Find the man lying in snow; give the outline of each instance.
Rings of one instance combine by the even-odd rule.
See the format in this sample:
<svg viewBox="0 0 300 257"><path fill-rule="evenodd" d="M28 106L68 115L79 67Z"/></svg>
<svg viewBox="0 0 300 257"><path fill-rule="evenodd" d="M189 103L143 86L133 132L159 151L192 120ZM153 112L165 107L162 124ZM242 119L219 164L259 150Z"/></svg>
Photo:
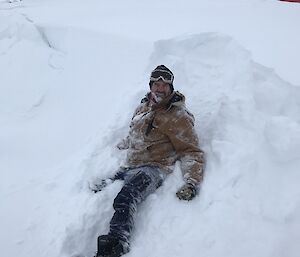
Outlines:
<svg viewBox="0 0 300 257"><path fill-rule="evenodd" d="M152 71L150 79L150 91L142 101L136 110L133 116L128 137L118 145L118 149L127 149L127 168L121 168L114 178L125 180L123 187L114 200L113 205L115 212L110 222L110 230L108 235L102 235L98 237L98 249L96 257L117 257L129 251L129 243L130 235L134 225L134 216L138 205L161 185L166 177L172 170L177 160L180 161L185 183L176 194L180 200L191 200L196 196L197 188L203 177L204 167L204 160L203 153L199 147L198 138L194 129L194 117L186 108L184 103L185 97L178 92L174 92L173 83L174 77L172 72L165 65L160 65Z"/></svg>

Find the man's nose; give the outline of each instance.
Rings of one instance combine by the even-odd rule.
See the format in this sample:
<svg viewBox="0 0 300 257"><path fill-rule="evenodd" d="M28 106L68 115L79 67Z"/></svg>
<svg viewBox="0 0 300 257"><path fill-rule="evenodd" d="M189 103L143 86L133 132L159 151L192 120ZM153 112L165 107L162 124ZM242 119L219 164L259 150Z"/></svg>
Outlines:
<svg viewBox="0 0 300 257"><path fill-rule="evenodd" d="M165 85L159 84L157 88L159 90L164 90L165 87L163 86Z"/></svg>

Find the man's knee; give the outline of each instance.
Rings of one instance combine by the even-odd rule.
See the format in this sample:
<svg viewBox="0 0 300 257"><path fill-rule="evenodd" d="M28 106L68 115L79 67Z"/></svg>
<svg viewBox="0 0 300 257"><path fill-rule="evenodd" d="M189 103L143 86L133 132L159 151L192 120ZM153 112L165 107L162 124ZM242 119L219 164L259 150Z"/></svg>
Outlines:
<svg viewBox="0 0 300 257"><path fill-rule="evenodd" d="M114 201L113 205L114 209L124 209L129 208L130 205L135 203L139 201L142 196L143 193L148 187L151 183L151 179L148 175L141 171L136 174L126 183L118 194Z"/></svg>
<svg viewBox="0 0 300 257"><path fill-rule="evenodd" d="M151 177L144 172L142 171L140 171L136 174L129 180L128 185L130 187L131 187L140 192L143 192L151 183Z"/></svg>
<svg viewBox="0 0 300 257"><path fill-rule="evenodd" d="M120 209L128 209L130 204L132 203L132 195L130 191L124 186L118 194L114 200L113 205L113 206L115 210Z"/></svg>

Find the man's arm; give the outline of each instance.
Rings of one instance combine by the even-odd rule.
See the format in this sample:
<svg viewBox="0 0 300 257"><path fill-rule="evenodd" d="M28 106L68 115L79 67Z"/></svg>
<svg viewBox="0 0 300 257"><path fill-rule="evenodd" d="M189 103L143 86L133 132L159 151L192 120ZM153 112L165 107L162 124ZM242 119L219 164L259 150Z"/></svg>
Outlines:
<svg viewBox="0 0 300 257"><path fill-rule="evenodd" d="M204 169L205 165L204 152L200 149L198 137L194 128L194 119L192 115L185 110L181 110L176 118L172 119L168 124L164 132L168 136L178 155L181 163L181 168L185 182L190 185L197 189L197 185L202 181L203 177ZM189 198L184 200L190 200Z"/></svg>

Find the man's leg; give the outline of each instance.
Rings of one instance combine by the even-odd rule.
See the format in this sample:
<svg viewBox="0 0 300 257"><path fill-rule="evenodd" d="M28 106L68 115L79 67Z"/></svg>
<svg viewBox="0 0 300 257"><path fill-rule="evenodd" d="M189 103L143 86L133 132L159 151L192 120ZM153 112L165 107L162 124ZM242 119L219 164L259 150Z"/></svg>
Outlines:
<svg viewBox="0 0 300 257"><path fill-rule="evenodd" d="M111 220L110 225L110 234L115 235L127 243L133 227L134 219L134 215L136 211L138 205L150 192L150 186L153 188L151 177L142 170L141 170L132 177L129 181L125 182L125 184L115 199L113 205L115 212Z"/></svg>
<svg viewBox="0 0 300 257"><path fill-rule="evenodd" d="M163 178L161 175L161 171L156 168L146 166L132 171L135 172L126 179L123 187L115 199L113 205L115 212L111 220L110 225L110 233L106 236L100 236L98 239L98 252L101 251L101 247L104 248L105 240L113 241L112 244L117 248L119 247L117 243L118 242L122 243L124 253L129 251L129 242L130 234L133 228L134 224L134 217L139 203L143 201L146 197L152 193L162 184ZM108 251L110 249L105 249Z"/></svg>

